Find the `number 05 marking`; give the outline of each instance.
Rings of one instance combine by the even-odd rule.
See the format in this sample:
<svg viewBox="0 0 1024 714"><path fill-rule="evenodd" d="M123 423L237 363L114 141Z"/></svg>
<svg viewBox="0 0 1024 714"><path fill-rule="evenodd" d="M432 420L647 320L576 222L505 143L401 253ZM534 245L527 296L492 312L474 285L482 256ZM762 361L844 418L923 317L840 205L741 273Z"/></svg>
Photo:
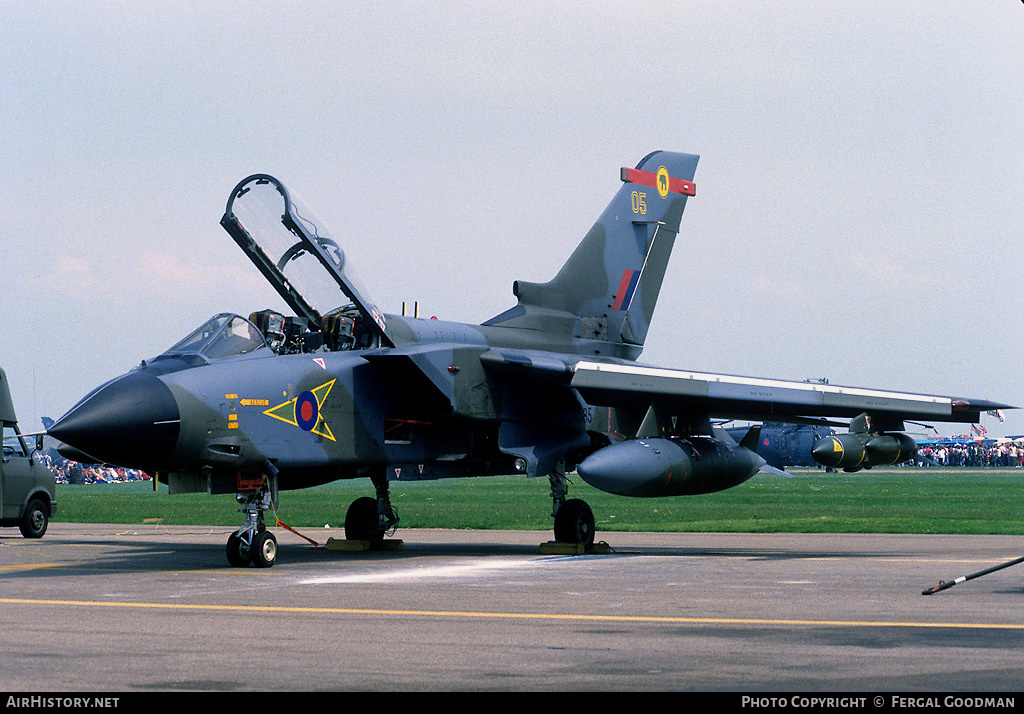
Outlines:
<svg viewBox="0 0 1024 714"><path fill-rule="evenodd" d="M632 209L634 213L642 214L646 214L647 207L645 202L646 194L638 191L633 191L631 195L632 205Z"/></svg>

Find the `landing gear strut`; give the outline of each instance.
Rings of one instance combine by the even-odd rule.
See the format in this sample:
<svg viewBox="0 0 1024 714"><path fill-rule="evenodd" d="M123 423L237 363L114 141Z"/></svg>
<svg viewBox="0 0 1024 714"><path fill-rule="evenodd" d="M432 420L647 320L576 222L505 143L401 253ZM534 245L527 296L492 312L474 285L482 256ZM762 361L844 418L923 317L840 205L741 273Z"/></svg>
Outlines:
<svg viewBox="0 0 1024 714"><path fill-rule="evenodd" d="M268 568L275 564L277 553L277 541L273 533L266 529L264 518L264 511L272 507L272 497L268 488L262 487L258 490L240 491L235 495L242 507L239 511L245 515L245 521L239 529L228 538L226 549L227 559L232 566L239 567L251 564L257 567Z"/></svg>
<svg viewBox="0 0 1024 714"><path fill-rule="evenodd" d="M568 490L564 467L560 465L549 476L553 503L554 531L555 541L581 545L587 550L592 549L595 539L595 520L591 509L587 503L580 499L566 499Z"/></svg>
<svg viewBox="0 0 1024 714"><path fill-rule="evenodd" d="M376 491L376 497L362 497L355 500L348 509L345 520L345 535L347 540L369 541L373 544L381 544L385 536L397 526L399 519L391 505L387 478L383 471L377 471L370 477Z"/></svg>

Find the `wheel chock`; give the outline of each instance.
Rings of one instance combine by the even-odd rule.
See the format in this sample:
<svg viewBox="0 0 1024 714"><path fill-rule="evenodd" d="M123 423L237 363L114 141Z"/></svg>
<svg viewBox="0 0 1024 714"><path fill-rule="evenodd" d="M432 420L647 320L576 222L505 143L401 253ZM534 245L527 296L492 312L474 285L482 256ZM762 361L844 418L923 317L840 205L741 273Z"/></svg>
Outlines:
<svg viewBox="0 0 1024 714"><path fill-rule="evenodd" d="M595 554L607 554L611 553L611 548L604 542L594 543L589 549L583 544L570 543L557 541L550 541L540 545L540 553L547 555L572 555Z"/></svg>
<svg viewBox="0 0 1024 714"><path fill-rule="evenodd" d="M404 549L404 541L399 539L391 539L378 543L368 540L356 540L329 538L324 546L326 550L355 552L370 551L398 551Z"/></svg>

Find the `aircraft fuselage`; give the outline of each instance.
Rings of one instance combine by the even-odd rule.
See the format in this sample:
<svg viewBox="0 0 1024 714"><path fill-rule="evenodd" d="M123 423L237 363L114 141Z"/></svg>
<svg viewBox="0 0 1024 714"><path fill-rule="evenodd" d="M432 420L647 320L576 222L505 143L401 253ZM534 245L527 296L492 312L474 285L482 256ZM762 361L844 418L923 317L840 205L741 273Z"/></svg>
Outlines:
<svg viewBox="0 0 1024 714"><path fill-rule="evenodd" d="M583 456L590 443L586 435L591 410L566 383L578 355L534 352L502 346L522 343L516 328L480 327L441 321L387 316L396 333L409 337L399 354L391 348L277 355L267 347L189 367L154 359L93 392L53 429L53 434L100 461L157 472L169 480L172 491L234 492L247 473L260 474L269 463L277 470L279 489L301 488L384 470L389 480L410 480L504 473L537 473L552 457L536 453L521 435L549 433L559 443L557 458L564 458L566 434ZM515 370L540 362L555 366L553 379L536 390L514 389L485 369L485 353L496 369ZM108 420L96 420L98 411L112 415Z"/></svg>

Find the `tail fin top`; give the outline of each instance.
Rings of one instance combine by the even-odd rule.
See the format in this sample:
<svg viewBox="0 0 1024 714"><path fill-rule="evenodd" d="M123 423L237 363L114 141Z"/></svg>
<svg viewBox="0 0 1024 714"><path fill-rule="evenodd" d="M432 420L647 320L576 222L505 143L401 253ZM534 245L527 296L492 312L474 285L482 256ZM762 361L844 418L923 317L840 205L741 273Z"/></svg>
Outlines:
<svg viewBox="0 0 1024 714"><path fill-rule="evenodd" d="M520 304L484 324L544 329L551 324L552 313L579 318L578 337L641 347L645 339L687 198L695 194L693 179L699 156L660 151L649 154L633 169L623 168L619 174L623 184L605 210L555 277L547 283L514 282L513 290Z"/></svg>

